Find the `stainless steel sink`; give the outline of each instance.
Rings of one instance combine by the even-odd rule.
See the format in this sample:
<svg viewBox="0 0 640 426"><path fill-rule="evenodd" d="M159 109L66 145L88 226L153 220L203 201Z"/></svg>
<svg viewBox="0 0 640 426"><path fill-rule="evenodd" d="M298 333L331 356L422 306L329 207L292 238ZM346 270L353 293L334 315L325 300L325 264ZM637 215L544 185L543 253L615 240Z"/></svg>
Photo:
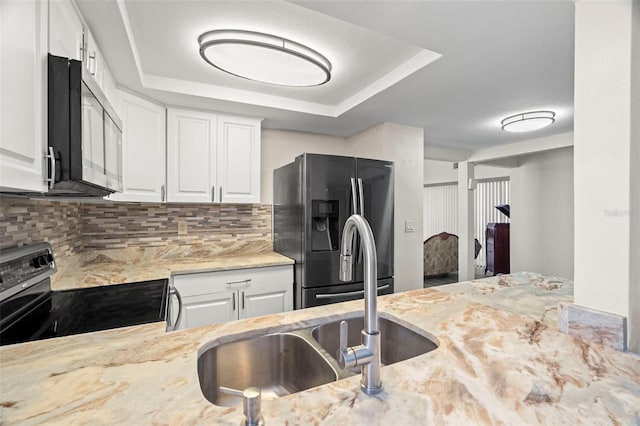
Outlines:
<svg viewBox="0 0 640 426"><path fill-rule="evenodd" d="M224 394L219 390L220 386L241 390L253 386L262 388L262 400L272 399L338 380L338 373L319 351L302 336L290 333L278 333L259 337L222 344L204 350L198 357L198 373L201 389L205 398L217 406L233 406L241 403L242 399L236 396Z"/></svg>
<svg viewBox="0 0 640 426"><path fill-rule="evenodd" d="M417 333L397 323L385 318L379 318L379 324L381 339L381 361L383 365L390 365L431 351L437 348L436 344L428 338ZM327 353L336 358L339 346L339 332L340 320L316 327L312 330L312 336ZM347 319L349 329L347 346L355 346L361 343L361 334L364 324L363 317Z"/></svg>

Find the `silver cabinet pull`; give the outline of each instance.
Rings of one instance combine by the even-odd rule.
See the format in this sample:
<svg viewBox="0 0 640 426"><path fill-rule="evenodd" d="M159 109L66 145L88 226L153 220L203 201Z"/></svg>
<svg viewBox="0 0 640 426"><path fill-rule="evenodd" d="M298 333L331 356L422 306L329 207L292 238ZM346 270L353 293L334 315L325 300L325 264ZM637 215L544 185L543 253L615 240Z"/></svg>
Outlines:
<svg viewBox="0 0 640 426"><path fill-rule="evenodd" d="M334 298L343 297L355 296L364 295L364 290L357 290L359 291L346 292L342 293L322 294L318 294L316 295L316 299L330 299ZM378 293L382 290L384 290L390 287L390 286L391 285L387 284L376 288Z"/></svg>
<svg viewBox="0 0 640 426"><path fill-rule="evenodd" d="M163 183L161 186L161 201L164 202L165 200L165 186Z"/></svg>
<svg viewBox="0 0 640 426"><path fill-rule="evenodd" d="M50 174L50 178L45 178L44 181L48 183L48 187L49 189L53 189L55 182L55 167L56 163L54 151L53 147L48 147L48 154L45 154L44 157L49 159L50 169L51 169Z"/></svg>
<svg viewBox="0 0 640 426"><path fill-rule="evenodd" d="M175 295L178 300L178 312L175 323L171 325L171 314L169 311L168 327L168 331L174 331L176 330L181 318L183 309L183 304L181 296L179 292L175 287L171 286L169 290L169 297ZM168 302L168 307L172 306ZM170 312L170 307L169 310Z"/></svg>
<svg viewBox="0 0 640 426"><path fill-rule="evenodd" d="M235 311L236 309L236 295L235 291L232 295L232 307L233 309L231 310Z"/></svg>
<svg viewBox="0 0 640 426"><path fill-rule="evenodd" d="M242 310L246 309L245 308L245 293L243 290L242 295Z"/></svg>
<svg viewBox="0 0 640 426"><path fill-rule="evenodd" d="M250 279L246 279L240 280L227 282L226 285L229 286L233 286L237 284L243 284L248 285L251 283L252 279L248 278Z"/></svg>
<svg viewBox="0 0 640 426"><path fill-rule="evenodd" d="M222 199L223 191L222 184L219 189L220 193L219 202L222 203Z"/></svg>
<svg viewBox="0 0 640 426"><path fill-rule="evenodd" d="M211 191L211 201L214 202L215 202L215 185L213 185Z"/></svg>

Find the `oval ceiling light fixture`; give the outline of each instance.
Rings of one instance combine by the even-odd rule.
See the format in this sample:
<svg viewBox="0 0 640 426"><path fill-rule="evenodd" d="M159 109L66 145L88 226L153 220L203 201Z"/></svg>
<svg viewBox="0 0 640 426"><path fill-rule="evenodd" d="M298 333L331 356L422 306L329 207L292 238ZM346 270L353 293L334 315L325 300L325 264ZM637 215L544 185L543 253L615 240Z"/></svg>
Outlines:
<svg viewBox="0 0 640 426"><path fill-rule="evenodd" d="M507 117L501 121L502 126L502 130L513 132L524 132L536 130L547 126L555 121L555 112L551 111L533 111L529 112L521 113Z"/></svg>
<svg viewBox="0 0 640 426"><path fill-rule="evenodd" d="M268 34L242 30L213 30L199 36L200 54L207 63L220 70L239 77L260 82L284 86L305 87L316 86L324 84L330 80L332 66L328 59L316 51L306 46L291 40Z"/></svg>

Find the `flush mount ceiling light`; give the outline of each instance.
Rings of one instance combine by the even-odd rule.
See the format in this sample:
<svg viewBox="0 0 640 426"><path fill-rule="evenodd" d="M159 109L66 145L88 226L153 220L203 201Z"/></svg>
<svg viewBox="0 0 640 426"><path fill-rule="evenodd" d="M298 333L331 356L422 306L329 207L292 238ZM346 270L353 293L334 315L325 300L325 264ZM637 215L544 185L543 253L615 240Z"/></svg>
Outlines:
<svg viewBox="0 0 640 426"><path fill-rule="evenodd" d="M555 112L551 111L534 111L532 112L526 112L510 116L502 120L501 122L503 130L513 132L523 132L536 130L547 126L555 121Z"/></svg>
<svg viewBox="0 0 640 426"><path fill-rule="evenodd" d="M236 76L251 80L278 85L286 86L305 87L322 85L331 79L331 64L328 59L313 49L291 40L269 34L240 30L215 30L202 34L198 39L200 50L200 54L207 63L220 70Z"/></svg>

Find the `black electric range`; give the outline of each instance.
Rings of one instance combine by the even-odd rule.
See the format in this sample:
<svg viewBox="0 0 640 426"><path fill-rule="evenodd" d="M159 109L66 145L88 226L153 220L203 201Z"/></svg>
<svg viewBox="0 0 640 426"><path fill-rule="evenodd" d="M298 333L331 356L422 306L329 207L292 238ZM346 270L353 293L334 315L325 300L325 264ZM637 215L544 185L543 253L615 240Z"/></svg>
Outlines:
<svg viewBox="0 0 640 426"><path fill-rule="evenodd" d="M167 280L160 280L82 289L55 291L51 291L50 276L57 272L51 246L47 243L41 243L0 252L0 345L10 344L148 323L166 321L167 308L169 293Z"/></svg>

